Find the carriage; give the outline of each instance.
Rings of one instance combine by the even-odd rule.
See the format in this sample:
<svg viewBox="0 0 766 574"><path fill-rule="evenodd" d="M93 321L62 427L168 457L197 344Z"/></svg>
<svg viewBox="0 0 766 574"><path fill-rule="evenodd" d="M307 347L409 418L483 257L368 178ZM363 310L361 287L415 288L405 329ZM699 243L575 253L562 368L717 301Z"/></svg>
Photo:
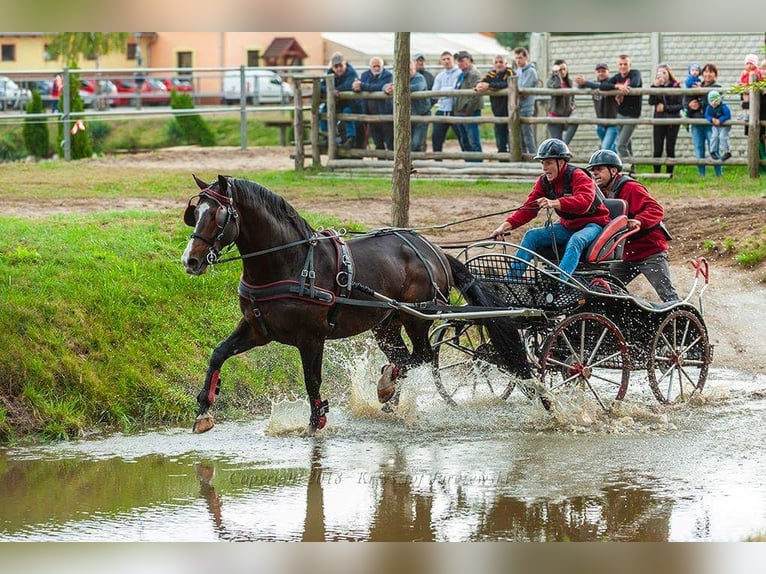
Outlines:
<svg viewBox="0 0 766 574"><path fill-rule="evenodd" d="M181 259L188 274L200 275L213 265L241 259L243 269L238 288L241 317L233 332L212 351L202 391L196 396L200 408L192 430L203 433L215 425L210 410L220 390L222 364L230 357L274 341L298 348L310 407L309 434L325 426L329 402L320 396L324 342L344 338L370 330L390 363L383 368L377 391L380 402L395 404L400 385L394 382L411 368L431 363L438 393L451 405L489 394L506 400L517 385L530 397L538 397L548 409L557 393L583 388L607 411L627 394L632 372L645 370L652 393L662 404L683 400L702 392L713 352L703 318L702 296L710 278L706 260L695 260L695 283L684 300L656 305L629 294L624 284L608 273L608 262L622 258L622 246L629 235L625 201L608 199L613 218L584 254L575 284L564 280L552 254L534 253L519 273L518 244L494 241L473 242L453 256L412 229L382 228L347 239L336 230L315 230L284 199L256 182L220 175L211 184L194 177L200 192L189 200L183 219L193 230ZM235 246L240 254L222 259L222 250ZM453 286L464 300L450 298Z"/></svg>
<svg viewBox="0 0 766 574"><path fill-rule="evenodd" d="M709 269L704 258L691 262L695 269L694 283L685 299L669 303L654 303L630 294L620 280L608 274L607 262L620 254L619 248L608 254L595 255L591 249L576 273L578 284L564 282L557 264L539 253L532 253L532 260L521 275L510 273L523 247L507 242L483 241L466 246L458 256L476 279L491 284L506 303L510 317L515 317L527 357L545 390L555 393L585 390L606 410L625 397L633 371L645 371L649 387L658 401L664 404L687 400L703 389L713 352L704 320L703 294L708 285ZM431 341L435 352L434 372L437 391L450 405L489 394L507 400L519 379L502 375L508 369L494 349L482 320L457 317L437 324L431 331ZM521 390L528 394L535 390L520 384Z"/></svg>

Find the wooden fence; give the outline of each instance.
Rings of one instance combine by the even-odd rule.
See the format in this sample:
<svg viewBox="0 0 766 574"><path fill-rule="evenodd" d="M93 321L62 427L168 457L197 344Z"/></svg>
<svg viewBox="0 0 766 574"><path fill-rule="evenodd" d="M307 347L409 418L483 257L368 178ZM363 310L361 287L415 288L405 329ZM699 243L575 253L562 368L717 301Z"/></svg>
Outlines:
<svg viewBox="0 0 766 574"><path fill-rule="evenodd" d="M474 159L503 161L502 168L490 171L512 173L520 170L526 176L531 166L523 167L522 162L532 162L533 154L521 154L521 124L545 125L551 124L610 125L709 125L706 119L678 118L658 118L612 119L577 117L552 117L546 116L520 117L518 104L521 94L531 94L537 96L566 95L619 95L620 91L606 91L583 89L518 88L516 77L511 77L507 89L492 92L484 95L508 95L508 117L495 117L491 115L476 117L436 116L411 116L411 122L459 124L484 124L507 123L509 128L509 152L411 152L412 160ZM337 145L336 121L379 122L393 122L394 115L379 115L338 113L335 98L328 98L326 113L320 118L327 120L327 151L329 167L352 165L342 159L367 157L393 161L394 151L363 149L339 149ZM321 166L319 125L320 115L320 78L297 78L293 79L295 94L294 133L301 133L304 125L302 100L303 96L302 85L311 82L311 131L312 165L317 167ZM759 166L766 166L766 160L759 159L759 126L766 126L766 122L759 122L760 100L754 87L750 92L750 112L748 121L733 119L728 123L733 126L748 126L747 157L729 159L725 165L746 165L751 178L759 177ZM622 157L623 162L628 165L721 165L720 161L690 157ZM631 94L644 96L652 94L689 95L706 94L712 88L640 88L631 90ZM474 94L473 90L430 91L411 93L413 99L449 97ZM341 92L337 98L340 102L351 99L373 100L390 98L383 93L357 92ZM295 138L295 168L303 170L305 157L303 138ZM334 76L329 74L326 78L328 92L334 92ZM725 94L725 88L714 88ZM481 167L472 167L481 171Z"/></svg>

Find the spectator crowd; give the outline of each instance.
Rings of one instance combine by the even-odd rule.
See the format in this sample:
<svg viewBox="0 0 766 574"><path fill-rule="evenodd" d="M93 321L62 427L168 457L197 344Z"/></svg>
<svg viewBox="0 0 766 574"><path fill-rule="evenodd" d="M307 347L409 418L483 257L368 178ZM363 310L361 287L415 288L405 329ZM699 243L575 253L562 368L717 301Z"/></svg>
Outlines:
<svg viewBox="0 0 766 574"><path fill-rule="evenodd" d="M495 54L491 69L485 72L478 70L469 51L442 52L439 63L441 70L432 74L427 68L426 55L416 52L410 64L410 94L427 91L439 92L430 98L415 96L411 102L413 116L435 116L435 122L412 121L411 151L427 151L429 126L431 149L435 152L443 151L445 141L452 131L462 152L482 152L480 124L469 120L482 115L487 95L491 114L497 118L507 118L509 114L507 88L512 77L520 90L544 86L554 90L568 89L568 93L549 96L544 114L539 114L538 105L545 97L519 92L518 114L522 118L520 140L522 154L534 154L537 148L534 123L524 123L523 119L545 114L551 121L547 123L548 136L570 144L577 132L578 123L566 121L575 117L576 107L572 88L590 88L595 116L600 119L635 120L641 117L644 104L650 106L652 118L658 121L652 125L652 157L675 158L681 126L689 132L694 156L699 159L712 158L714 175L721 176L724 162L731 158L730 135L732 119L747 120L750 104L746 86L762 81L766 75L766 59L760 61L756 54L746 54L737 84L741 91L727 89L718 82L718 68L715 63L691 62L679 77L665 62L656 66L653 82L646 81L627 53L616 56L616 72L611 72L608 61L596 62L593 78L571 75L567 62L560 58L555 59L547 79L542 79L524 46L512 51L512 65L505 54ZM380 57L371 57L368 69L359 74L340 52L331 55L328 72L335 75L335 92L376 93L393 96L393 75ZM393 151L393 123L389 121L346 121L337 125L338 146L349 148L385 150ZM626 122L611 125L601 122L595 128L601 148L615 152L623 159L633 157L633 135L638 123ZM390 116L393 112L393 98L339 99L336 108L339 112ZM509 153L509 126L505 121L492 124L497 153ZM645 99L633 90L647 87L663 89L663 93L652 93ZM704 93L690 94L687 89L709 88ZM766 105L760 105L761 122L766 118ZM707 121L684 124L683 117ZM700 176L706 175L706 165L697 165ZM662 170L661 161L653 165L655 174ZM672 175L674 166L668 163L666 173ZM327 86L323 79L322 94L326 97ZM465 161L483 161L474 155ZM327 132L326 120L319 130ZM761 148L765 136L761 128ZM444 92L457 91L453 97Z"/></svg>

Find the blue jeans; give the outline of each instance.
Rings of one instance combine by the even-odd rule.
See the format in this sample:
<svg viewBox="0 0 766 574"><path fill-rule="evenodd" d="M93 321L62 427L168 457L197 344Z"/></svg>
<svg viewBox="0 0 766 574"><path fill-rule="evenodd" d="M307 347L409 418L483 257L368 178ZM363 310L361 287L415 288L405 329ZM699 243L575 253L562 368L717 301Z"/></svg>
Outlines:
<svg viewBox="0 0 766 574"><path fill-rule="evenodd" d="M420 122L413 122L411 125L411 151L421 151L424 145L428 129L428 123ZM427 113L421 115L431 115L430 111Z"/></svg>
<svg viewBox="0 0 766 574"><path fill-rule="evenodd" d="M711 126L711 136L709 145L711 153L714 152L720 155L725 152L730 152L729 139L729 135L731 126L726 125L724 126Z"/></svg>
<svg viewBox="0 0 766 574"><path fill-rule="evenodd" d="M342 122L337 122L338 134L339 136L345 129L345 139L353 139L356 135L356 126L354 121ZM328 129L327 120L325 119L320 119L319 128L320 133L327 134ZM346 106L340 109L336 109L336 113L355 113L355 109L350 106ZM326 103L322 103L319 108L319 114L326 114L327 108Z"/></svg>
<svg viewBox="0 0 766 574"><path fill-rule="evenodd" d="M596 125L597 136L601 142L601 148L617 152L616 142L619 132L618 126L614 126Z"/></svg>
<svg viewBox="0 0 766 574"><path fill-rule="evenodd" d="M532 154L536 154L537 148L535 138L535 128L534 124L521 123L521 143L522 153ZM522 108L519 109L519 114L521 118L530 117L534 117L534 107L528 109Z"/></svg>
<svg viewBox="0 0 766 574"><path fill-rule="evenodd" d="M457 127L455 124L441 123L434 123L432 130L432 148L434 152L439 152L443 151L443 145L450 127L457 136L458 134ZM451 116L453 112L445 112L437 111L435 116Z"/></svg>
<svg viewBox="0 0 766 574"><path fill-rule="evenodd" d="M617 148L617 152L623 160L627 157L632 157L632 143L631 141L633 133L636 128L636 124L626 124L619 127L619 132L616 143ZM636 118L619 114L617 115L618 119L636 119Z"/></svg>
<svg viewBox="0 0 766 574"><path fill-rule="evenodd" d="M520 249L516 252L516 257L526 262L531 261L533 254L529 251L536 252L542 248L553 247L553 239L558 245L566 244L563 256L560 261L559 266L564 274L563 280L567 280L575 270L582 254L601 232L603 227L592 222L579 230L573 231L565 228L561 223L557 222L548 227L532 228L525 233L520 245L530 251ZM519 261L515 261L510 265L509 276L516 278L521 278L527 265Z"/></svg>
<svg viewBox="0 0 766 574"><path fill-rule="evenodd" d="M465 152L481 152L482 148L479 129L479 124L471 123L473 124L456 124L457 132L461 150ZM478 110L469 116L462 116L465 117L477 117L481 115L481 111ZM481 159L469 159L468 162L481 162Z"/></svg>
<svg viewBox="0 0 766 574"><path fill-rule="evenodd" d="M711 125L695 125L690 125L690 133L691 133L695 157L699 159L705 159L706 145L710 148ZM706 175L706 165L698 165L697 167L699 175L704 176ZM714 165L714 172L716 176L722 176L722 166L718 165Z"/></svg>

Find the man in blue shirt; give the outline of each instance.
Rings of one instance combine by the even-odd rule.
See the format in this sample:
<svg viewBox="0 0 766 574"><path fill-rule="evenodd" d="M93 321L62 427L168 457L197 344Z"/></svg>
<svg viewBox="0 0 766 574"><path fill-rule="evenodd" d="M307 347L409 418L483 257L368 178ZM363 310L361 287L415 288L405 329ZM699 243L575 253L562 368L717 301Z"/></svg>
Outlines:
<svg viewBox="0 0 766 574"><path fill-rule="evenodd" d="M529 63L529 55L527 50L522 47L517 47L514 51L514 61L516 65L516 74L518 78L518 88L533 88L537 87L538 78L536 69L533 64ZM522 153L535 154L537 150L533 124L521 123L521 148ZM534 117L535 113L535 96L530 94L520 94L519 114L521 118Z"/></svg>
<svg viewBox="0 0 766 574"><path fill-rule="evenodd" d="M454 90L461 72L460 68L455 65L452 53L448 51L444 51L441 55L440 60L444 70L437 75L434 81L433 87L433 91ZM454 124L440 123L434 123L432 131L432 147L434 152L441 152L448 131L451 125L456 136L459 136ZM436 116L453 116L454 97L448 96L442 96L438 98Z"/></svg>

